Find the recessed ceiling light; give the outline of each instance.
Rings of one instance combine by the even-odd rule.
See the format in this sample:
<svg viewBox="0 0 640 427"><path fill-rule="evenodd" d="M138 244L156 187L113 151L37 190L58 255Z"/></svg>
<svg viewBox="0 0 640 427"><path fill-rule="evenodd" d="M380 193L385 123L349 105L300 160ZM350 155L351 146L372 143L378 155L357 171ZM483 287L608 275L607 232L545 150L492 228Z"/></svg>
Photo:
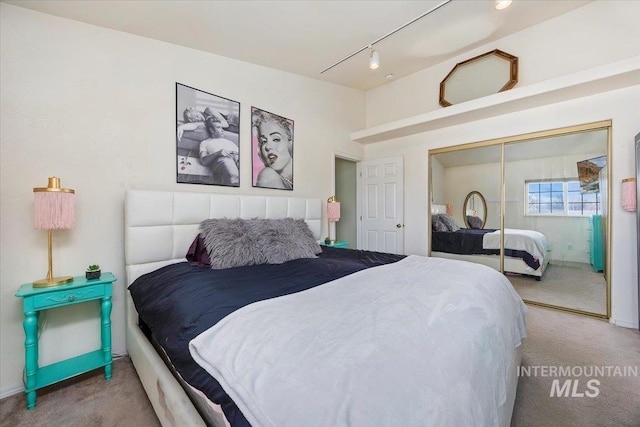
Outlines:
<svg viewBox="0 0 640 427"><path fill-rule="evenodd" d="M385 79L390 80L394 78L394 75L391 73L390 73L386 75L385 78Z"/></svg>
<svg viewBox="0 0 640 427"><path fill-rule="evenodd" d="M496 0L495 4L495 8L498 10L502 10L507 8L508 7L512 4L512 0Z"/></svg>

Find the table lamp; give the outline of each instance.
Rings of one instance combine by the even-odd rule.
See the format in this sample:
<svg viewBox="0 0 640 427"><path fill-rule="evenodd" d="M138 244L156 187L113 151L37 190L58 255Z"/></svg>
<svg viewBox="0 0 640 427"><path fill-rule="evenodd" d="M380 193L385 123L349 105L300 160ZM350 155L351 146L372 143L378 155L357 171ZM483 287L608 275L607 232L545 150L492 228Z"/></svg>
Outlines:
<svg viewBox="0 0 640 427"><path fill-rule="evenodd" d="M630 212L634 212L636 209L636 178L628 178L622 180L622 205L624 210Z"/></svg>
<svg viewBox="0 0 640 427"><path fill-rule="evenodd" d="M335 196L331 196L327 201L327 207L328 229L328 235L329 235L328 239L331 244L335 244L337 241L337 235L335 239L331 239L331 222L335 222L339 221L340 217L340 203Z"/></svg>
<svg viewBox="0 0 640 427"><path fill-rule="evenodd" d="M47 188L34 188L34 209L35 229L48 231L48 274L46 278L33 282L33 287L46 287L55 286L70 282L74 279L70 276L64 276L54 277L52 271L52 230L56 229L70 229L74 227L75 223L75 191L72 189L60 188L60 179L56 177L49 177Z"/></svg>

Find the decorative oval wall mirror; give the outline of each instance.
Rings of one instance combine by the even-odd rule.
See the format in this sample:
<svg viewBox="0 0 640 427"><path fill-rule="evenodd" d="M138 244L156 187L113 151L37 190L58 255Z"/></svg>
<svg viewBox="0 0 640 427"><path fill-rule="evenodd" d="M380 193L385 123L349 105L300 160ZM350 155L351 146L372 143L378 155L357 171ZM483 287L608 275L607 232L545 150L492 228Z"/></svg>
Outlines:
<svg viewBox="0 0 640 427"><path fill-rule="evenodd" d="M456 64L440 84L440 91L439 102L441 106L445 107L504 91L513 88L518 81L518 57L509 54L497 49Z"/></svg>
<svg viewBox="0 0 640 427"><path fill-rule="evenodd" d="M471 191L466 197L463 205L464 217L464 221L467 228L481 229L485 227L487 216L487 207L486 200L480 192L476 191Z"/></svg>

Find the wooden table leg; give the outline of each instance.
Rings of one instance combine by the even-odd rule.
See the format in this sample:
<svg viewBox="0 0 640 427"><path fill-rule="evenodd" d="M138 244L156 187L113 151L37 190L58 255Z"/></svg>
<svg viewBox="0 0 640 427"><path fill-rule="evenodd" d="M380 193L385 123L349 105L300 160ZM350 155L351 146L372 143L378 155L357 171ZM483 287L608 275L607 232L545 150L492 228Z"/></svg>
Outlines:
<svg viewBox="0 0 640 427"><path fill-rule="evenodd" d="M109 296L102 299L101 306L101 348L103 352L105 367L105 379L110 380L112 376L112 366L111 343L111 326L110 315L112 307L111 297Z"/></svg>
<svg viewBox="0 0 640 427"><path fill-rule="evenodd" d="M27 401L27 409L33 409L36 405L36 375L38 368L38 312L32 311L25 314L23 325L25 333L25 364L26 384L25 389Z"/></svg>

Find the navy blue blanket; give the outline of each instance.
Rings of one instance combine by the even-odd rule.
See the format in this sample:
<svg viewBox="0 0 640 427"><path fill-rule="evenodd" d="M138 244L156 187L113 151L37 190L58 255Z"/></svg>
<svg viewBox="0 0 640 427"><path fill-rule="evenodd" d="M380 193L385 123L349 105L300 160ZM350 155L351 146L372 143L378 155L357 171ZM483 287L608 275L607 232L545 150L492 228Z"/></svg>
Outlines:
<svg viewBox="0 0 640 427"><path fill-rule="evenodd" d="M246 305L259 301L305 290L367 268L398 261L405 256L374 252L323 247L323 251L317 259L300 259L277 265L261 265L220 270L192 266L185 262L167 266L142 276L133 282L129 288L141 321L149 330L156 342L160 344L179 373L187 382L207 395L210 400L220 405L232 426L245 426L249 425L234 403L215 380L190 357L188 342L215 324L228 314Z"/></svg>
<svg viewBox="0 0 640 427"><path fill-rule="evenodd" d="M440 232L432 231L432 251L468 255L478 254L485 255L500 255L500 249L484 249L482 244L484 234L496 231L495 229L468 229L462 228L455 232ZM522 258L525 263L536 271L540 266L540 261L532 255L525 251L515 250L505 248L505 256Z"/></svg>

